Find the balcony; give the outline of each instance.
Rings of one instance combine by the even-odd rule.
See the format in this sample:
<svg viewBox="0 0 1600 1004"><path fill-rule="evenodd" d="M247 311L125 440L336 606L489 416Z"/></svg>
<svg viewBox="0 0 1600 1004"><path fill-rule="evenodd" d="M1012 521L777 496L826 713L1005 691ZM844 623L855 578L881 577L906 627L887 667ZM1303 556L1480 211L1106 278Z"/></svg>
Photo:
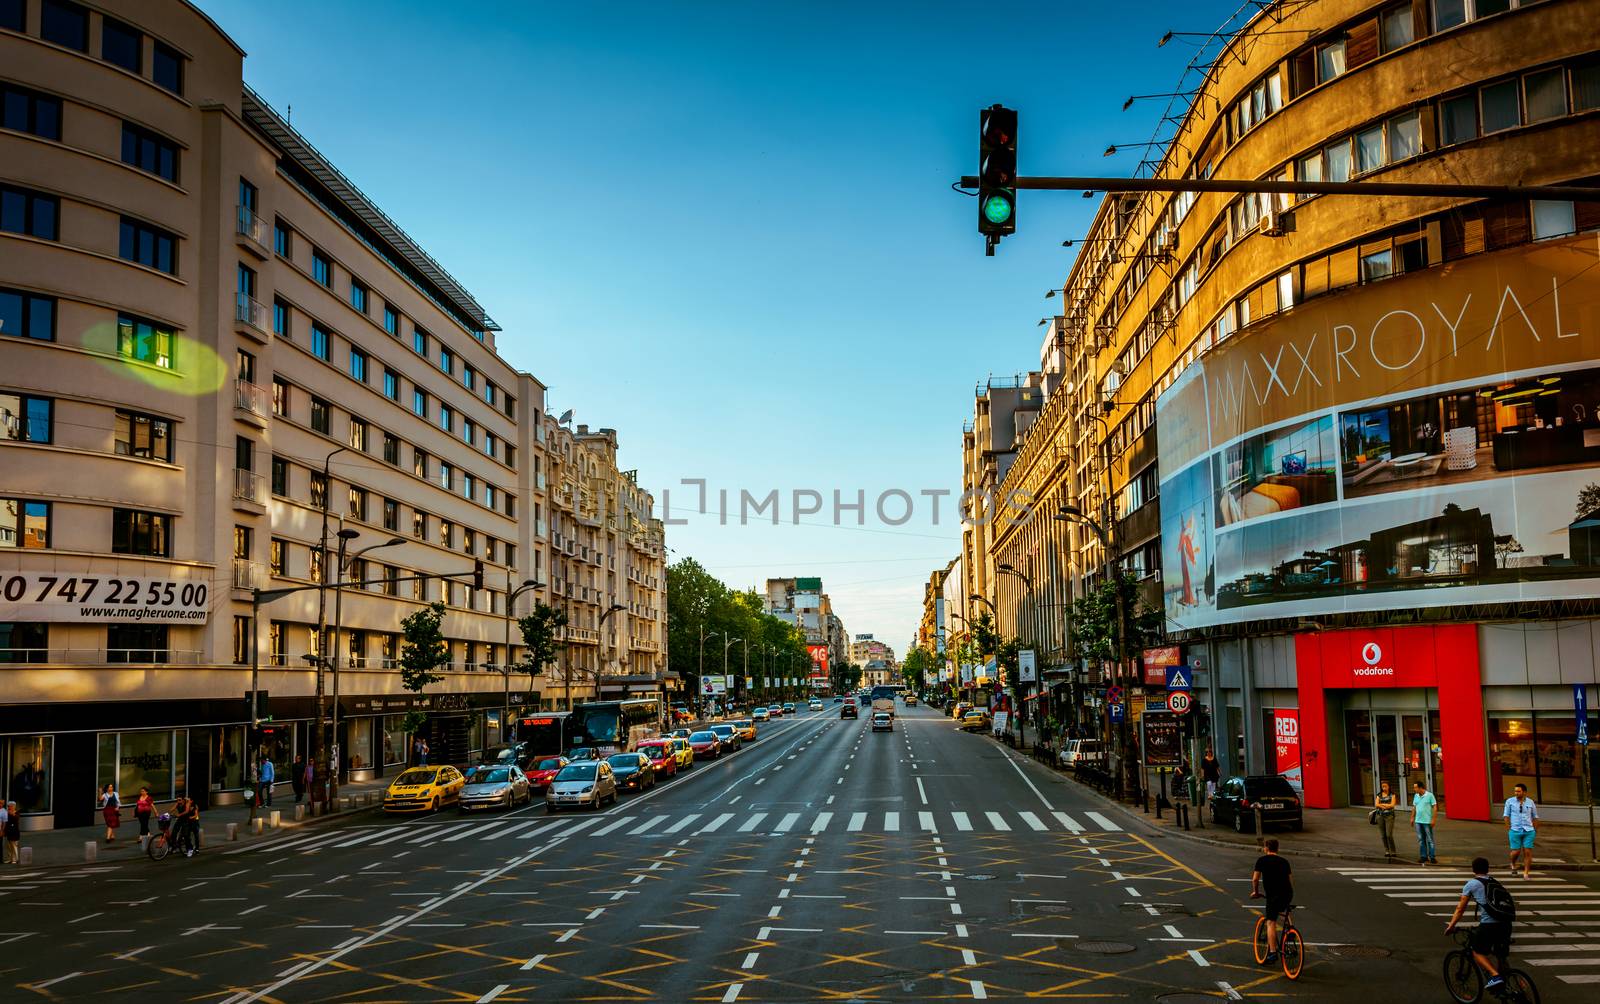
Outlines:
<svg viewBox="0 0 1600 1004"><path fill-rule="evenodd" d="M246 293L240 292L236 294L236 327L242 333L263 343L268 340L268 323L266 307Z"/></svg>
<svg viewBox="0 0 1600 1004"><path fill-rule="evenodd" d="M175 665L195 666L206 662L205 653L198 650L158 649L74 649L53 648L0 648L0 665L21 664L51 666Z"/></svg>
<svg viewBox="0 0 1600 1004"><path fill-rule="evenodd" d="M271 412L271 400L267 389L240 378L236 383L235 417L265 429L269 423Z"/></svg>
<svg viewBox="0 0 1600 1004"><path fill-rule="evenodd" d="M267 569L263 563L235 557L233 561L233 589L246 591L266 587Z"/></svg>
<svg viewBox="0 0 1600 1004"><path fill-rule="evenodd" d="M233 495L235 507L260 514L265 512L265 504L266 498L264 477L251 471L235 469L235 481Z"/></svg>
<svg viewBox="0 0 1600 1004"><path fill-rule="evenodd" d="M266 223L249 208L243 205L237 205L236 234L239 239L239 243L256 256L264 260L270 256L271 248L267 241Z"/></svg>

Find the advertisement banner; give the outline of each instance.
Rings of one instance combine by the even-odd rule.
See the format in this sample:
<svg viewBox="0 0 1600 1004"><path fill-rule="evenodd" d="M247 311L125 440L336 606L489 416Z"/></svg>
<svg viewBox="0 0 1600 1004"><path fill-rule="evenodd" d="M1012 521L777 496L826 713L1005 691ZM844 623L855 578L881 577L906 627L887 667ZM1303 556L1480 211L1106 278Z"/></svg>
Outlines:
<svg viewBox="0 0 1600 1004"><path fill-rule="evenodd" d="M1023 649L1018 651L1018 675L1017 684L1032 684L1037 682L1037 670L1036 655L1033 649Z"/></svg>
<svg viewBox="0 0 1600 1004"><path fill-rule="evenodd" d="M25 572L0 574L0 621L41 621L55 623L145 622L163 624L202 624L207 621L209 584L204 581L112 575L58 574Z"/></svg>
<svg viewBox="0 0 1600 1004"><path fill-rule="evenodd" d="M829 665L829 649L827 645L809 645L808 650L812 663L812 668L809 676L827 678L831 677Z"/></svg>
<svg viewBox="0 0 1600 1004"><path fill-rule="evenodd" d="M1175 646L1147 649L1143 654L1144 680L1145 685L1165 686L1167 678L1166 667L1180 665L1182 661L1180 648Z"/></svg>
<svg viewBox="0 0 1600 1004"><path fill-rule="evenodd" d="M727 692L727 677L721 676L704 676L702 680L701 694L706 695L720 695Z"/></svg>
<svg viewBox="0 0 1600 1004"><path fill-rule="evenodd" d="M1144 740L1145 765L1153 767L1178 766L1182 757L1182 736L1180 721L1169 712L1155 710L1152 706L1140 719Z"/></svg>
<svg viewBox="0 0 1600 1004"><path fill-rule="evenodd" d="M1297 793L1303 794L1303 782L1298 711L1294 709L1275 709L1273 713L1276 751L1275 764L1276 772L1285 776Z"/></svg>
<svg viewBox="0 0 1600 1004"><path fill-rule="evenodd" d="M1005 711L996 711L993 716L991 724L991 731L993 736L1002 736L1006 731L1009 718L1009 712Z"/></svg>
<svg viewBox="0 0 1600 1004"><path fill-rule="evenodd" d="M1592 236L1545 241L1306 300L1280 316L1266 317L1189 366L1157 400L1164 612L1175 628L1386 609L1592 597L1600 586L1600 499L1588 488L1600 481L1600 269Z"/></svg>

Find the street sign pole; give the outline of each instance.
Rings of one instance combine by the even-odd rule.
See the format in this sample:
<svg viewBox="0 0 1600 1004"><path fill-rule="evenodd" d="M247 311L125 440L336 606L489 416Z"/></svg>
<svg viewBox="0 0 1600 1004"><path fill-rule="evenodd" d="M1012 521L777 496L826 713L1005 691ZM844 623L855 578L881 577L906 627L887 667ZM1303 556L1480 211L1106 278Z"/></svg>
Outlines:
<svg viewBox="0 0 1600 1004"><path fill-rule="evenodd" d="M1590 768L1587 699L1586 684L1573 684L1573 695L1575 714L1576 734L1582 768L1583 788L1587 810L1592 860L1600 861L1600 853L1597 853L1597 847L1594 808L1595 800L1593 772Z"/></svg>

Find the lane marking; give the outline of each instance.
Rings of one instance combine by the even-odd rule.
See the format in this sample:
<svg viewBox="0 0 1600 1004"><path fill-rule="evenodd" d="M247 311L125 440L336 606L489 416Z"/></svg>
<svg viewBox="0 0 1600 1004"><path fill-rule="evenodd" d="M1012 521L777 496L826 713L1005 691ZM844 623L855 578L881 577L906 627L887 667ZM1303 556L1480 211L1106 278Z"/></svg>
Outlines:
<svg viewBox="0 0 1600 1004"><path fill-rule="evenodd" d="M967 812L952 812L952 816L954 820L957 830L964 832L970 832L973 828Z"/></svg>
<svg viewBox="0 0 1600 1004"><path fill-rule="evenodd" d="M686 816L662 832L665 834L673 834L677 833L701 817L700 813L693 813Z"/></svg>
<svg viewBox="0 0 1600 1004"><path fill-rule="evenodd" d="M898 831L900 827L899 818L899 812L885 812L884 830L889 831Z"/></svg>
<svg viewBox="0 0 1600 1004"><path fill-rule="evenodd" d="M1211 963L1196 949L1188 949L1187 953L1192 960L1200 967L1210 967Z"/></svg>
<svg viewBox="0 0 1600 1004"><path fill-rule="evenodd" d="M930 832L937 832L937 826L936 826L933 813L924 811L918 813L920 827L923 831Z"/></svg>
<svg viewBox="0 0 1600 1004"><path fill-rule="evenodd" d="M715 819L707 823L698 831L697 835L700 834L712 833L718 830L729 821L734 818L735 813L724 813L718 815Z"/></svg>
<svg viewBox="0 0 1600 1004"><path fill-rule="evenodd" d="M543 953L532 957L520 967L523 971L531 970L541 965L546 957Z"/></svg>
<svg viewBox="0 0 1600 1004"><path fill-rule="evenodd" d="M724 1004L729 1004L737 1000L743 985L742 983L732 983L721 999Z"/></svg>
<svg viewBox="0 0 1600 1004"><path fill-rule="evenodd" d="M982 1000L987 999L987 993L981 980L974 979L969 981L973 999Z"/></svg>
<svg viewBox="0 0 1600 1004"><path fill-rule="evenodd" d="M1011 827L998 812L988 811L985 815L994 829L998 831L1010 831Z"/></svg>
<svg viewBox="0 0 1600 1004"><path fill-rule="evenodd" d="M799 819L801 814L797 812L793 812L785 815L781 820L774 828L774 832L788 832Z"/></svg>
<svg viewBox="0 0 1600 1004"><path fill-rule="evenodd" d="M622 816L598 830L595 831L592 835L597 837L606 835L615 830L635 821L636 817L628 816Z"/></svg>
<svg viewBox="0 0 1600 1004"><path fill-rule="evenodd" d="M818 814L810 829L810 833L817 833L822 832L828 827L834 813L825 811Z"/></svg>
<svg viewBox="0 0 1600 1004"><path fill-rule="evenodd" d="M749 818L738 828L738 832L752 832L768 814L767 812L757 812Z"/></svg>
<svg viewBox="0 0 1600 1004"><path fill-rule="evenodd" d="M509 984L500 984L495 987L477 999L477 1004L487 1004L492 1001L502 993L509 988Z"/></svg>
<svg viewBox="0 0 1600 1004"><path fill-rule="evenodd" d="M862 828L867 818L867 813L863 812L856 812L852 814L847 826L847 831L852 832L859 832Z"/></svg>
<svg viewBox="0 0 1600 1004"><path fill-rule="evenodd" d="M1021 819L1036 832L1046 831L1050 828L1031 811L1019 811L1018 814Z"/></svg>
<svg viewBox="0 0 1600 1004"><path fill-rule="evenodd" d="M1107 831L1119 832L1123 829L1117 824L1098 812L1094 811L1086 810L1084 814L1103 829Z"/></svg>
<svg viewBox="0 0 1600 1004"><path fill-rule="evenodd" d="M750 952L745 956L740 968L748 970L754 967L759 956L758 952Z"/></svg>
<svg viewBox="0 0 1600 1004"><path fill-rule="evenodd" d="M924 787L922 778L920 776L915 779L920 798L921 804L925 805L929 804L927 795Z"/></svg>
<svg viewBox="0 0 1600 1004"><path fill-rule="evenodd" d="M1052 814L1069 832L1076 834L1084 832L1085 828L1072 817L1065 812L1061 811L1053 811Z"/></svg>

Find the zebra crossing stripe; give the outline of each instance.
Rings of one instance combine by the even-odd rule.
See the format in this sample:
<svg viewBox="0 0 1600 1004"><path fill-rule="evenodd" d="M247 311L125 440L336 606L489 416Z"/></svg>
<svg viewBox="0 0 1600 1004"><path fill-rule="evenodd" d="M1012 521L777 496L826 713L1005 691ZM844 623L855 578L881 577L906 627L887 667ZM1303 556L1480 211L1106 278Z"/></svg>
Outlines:
<svg viewBox="0 0 1600 1004"><path fill-rule="evenodd" d="M1053 811L1052 814L1070 833L1079 833L1084 832L1085 828L1072 817L1066 813L1061 811Z"/></svg>
<svg viewBox="0 0 1600 1004"><path fill-rule="evenodd" d="M1094 811L1085 811L1085 815L1103 829L1108 831L1119 832L1123 829L1120 826L1103 815Z"/></svg>
<svg viewBox="0 0 1600 1004"><path fill-rule="evenodd" d="M639 835L646 832L659 824L669 818L667 815L658 815L649 818L637 827L629 831L629 836Z"/></svg>
<svg viewBox="0 0 1600 1004"><path fill-rule="evenodd" d="M444 840L447 842L452 842L459 841L471 836L480 835L485 833L485 831L494 829L497 824L491 823L489 824L480 826L476 825L469 828L452 834Z"/></svg>
<svg viewBox="0 0 1600 1004"><path fill-rule="evenodd" d="M712 833L718 830L725 824L734 817L735 813L724 813L719 815L713 820L704 825L698 832L698 834Z"/></svg>
<svg viewBox="0 0 1600 1004"><path fill-rule="evenodd" d="M999 813L990 811L985 814L991 825L996 831L1010 831L1011 827Z"/></svg>
<svg viewBox="0 0 1600 1004"><path fill-rule="evenodd" d="M827 827L832 818L833 812L820 812L810 827L810 833L819 833L824 831Z"/></svg>
<svg viewBox="0 0 1600 1004"><path fill-rule="evenodd" d="M765 812L757 812L748 819L738 828L738 832L748 833L755 829L768 814Z"/></svg>
<svg viewBox="0 0 1600 1004"><path fill-rule="evenodd" d="M788 832L798 820L801 814L797 812L793 812L785 815L781 820L774 828L774 832Z"/></svg>
<svg viewBox="0 0 1600 1004"><path fill-rule="evenodd" d="M863 812L856 812L852 814L847 826L848 832L859 832L863 827L867 818L867 813Z"/></svg>
<svg viewBox="0 0 1600 1004"><path fill-rule="evenodd" d="M542 822L533 828L517 834L518 839L534 839L540 837L557 825L555 822Z"/></svg>
<svg viewBox="0 0 1600 1004"><path fill-rule="evenodd" d="M674 834L680 831L702 816L698 813L693 813L684 817L662 832L666 834Z"/></svg>
<svg viewBox="0 0 1600 1004"><path fill-rule="evenodd" d="M1048 826L1031 811L1019 811L1018 814L1022 819L1029 826L1035 831L1044 831L1048 830Z"/></svg>
<svg viewBox="0 0 1600 1004"><path fill-rule="evenodd" d="M634 822L636 817L628 816L622 816L599 830L595 831L594 836L603 836L630 823Z"/></svg>
<svg viewBox="0 0 1600 1004"><path fill-rule="evenodd" d="M396 827L397 832L375 842L369 846L374 847L391 844L415 835L410 833L405 826Z"/></svg>
<svg viewBox="0 0 1600 1004"><path fill-rule="evenodd" d="M937 828L932 812L919 812L919 823L923 831L930 832L937 832Z"/></svg>
<svg viewBox="0 0 1600 1004"><path fill-rule="evenodd" d="M885 812L885 818L884 827L885 831L898 831L900 827L899 818L899 812Z"/></svg>
<svg viewBox="0 0 1600 1004"><path fill-rule="evenodd" d="M385 835L385 831L381 830L375 830L347 839L332 846L340 848L355 846Z"/></svg>
<svg viewBox="0 0 1600 1004"><path fill-rule="evenodd" d="M592 818L577 822L561 831L560 836L565 837L570 836L595 824L599 820Z"/></svg>
<svg viewBox="0 0 1600 1004"><path fill-rule="evenodd" d="M955 810L952 814L957 830L964 832L969 832L973 829L972 824L967 813Z"/></svg>
<svg viewBox="0 0 1600 1004"><path fill-rule="evenodd" d="M536 818L516 822L498 829L492 829L488 832L481 834L480 839L488 840L511 835L531 826L537 825L541 821Z"/></svg>

